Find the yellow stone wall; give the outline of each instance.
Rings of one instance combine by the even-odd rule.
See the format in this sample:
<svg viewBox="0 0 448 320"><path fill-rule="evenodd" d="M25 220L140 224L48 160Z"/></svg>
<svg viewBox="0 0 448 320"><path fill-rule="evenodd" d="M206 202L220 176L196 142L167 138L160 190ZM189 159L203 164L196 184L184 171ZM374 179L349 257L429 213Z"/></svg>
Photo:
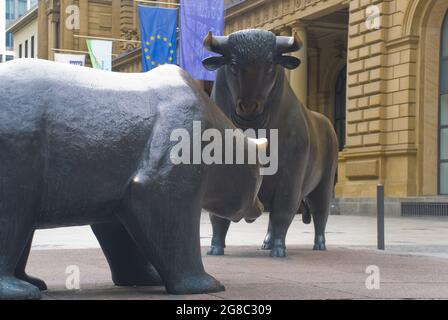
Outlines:
<svg viewBox="0 0 448 320"><path fill-rule="evenodd" d="M437 159L438 145L437 138L440 35L443 18L448 9L448 1L428 0L420 1L406 0L377 1L373 0L351 0L350 5L350 14L348 62L347 145L341 156L340 170L345 173L337 186L337 194L342 197L374 196L376 184L381 183L385 185L386 195L390 197L427 196L437 195ZM372 4L379 5L381 12L381 30L367 30L366 25L366 7Z"/></svg>
<svg viewBox="0 0 448 320"><path fill-rule="evenodd" d="M38 18L39 40L38 47L39 57L44 59L53 60L53 49L62 49L78 51L87 51L86 39L77 38L76 35L113 38L120 38L120 1L104 0L50 0L48 1L39 1ZM66 19L70 16L72 12L66 12L67 7L71 5L76 5L79 9L80 25L80 29L71 30L66 28ZM113 50L115 54L120 50L119 43L114 43Z"/></svg>

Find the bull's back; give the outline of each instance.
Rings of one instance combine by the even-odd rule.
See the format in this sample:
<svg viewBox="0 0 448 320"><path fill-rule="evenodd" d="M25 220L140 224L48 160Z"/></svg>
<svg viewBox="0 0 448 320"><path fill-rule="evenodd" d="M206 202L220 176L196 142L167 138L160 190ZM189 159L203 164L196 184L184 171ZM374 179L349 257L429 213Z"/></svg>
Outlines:
<svg viewBox="0 0 448 320"><path fill-rule="evenodd" d="M319 112L310 111L310 122L311 136L313 147L314 145L313 151L315 154L315 158L320 165L326 167L332 167L335 163L338 153L338 144L337 137L332 124L328 118L322 114L318 113Z"/></svg>

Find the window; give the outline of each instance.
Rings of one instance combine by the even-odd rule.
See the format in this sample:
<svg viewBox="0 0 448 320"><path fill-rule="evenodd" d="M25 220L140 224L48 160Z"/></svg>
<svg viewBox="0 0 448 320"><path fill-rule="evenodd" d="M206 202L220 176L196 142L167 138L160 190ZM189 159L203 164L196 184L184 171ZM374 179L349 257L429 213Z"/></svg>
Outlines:
<svg viewBox="0 0 448 320"><path fill-rule="evenodd" d="M33 58L35 57L34 51L35 51L34 35L33 37L32 35L31 40L31 46L30 57Z"/></svg>
<svg viewBox="0 0 448 320"><path fill-rule="evenodd" d="M346 77L347 67L345 66L340 72L336 83L335 94L335 120L334 124L338 139L339 143L339 150L342 151L345 146L346 122Z"/></svg>
<svg viewBox="0 0 448 320"><path fill-rule="evenodd" d="M14 5L14 1L12 0L6 0L6 21L7 23L15 19Z"/></svg>
<svg viewBox="0 0 448 320"><path fill-rule="evenodd" d="M13 38L12 33L8 32L6 34L6 44L5 42L7 50L13 50Z"/></svg>
<svg viewBox="0 0 448 320"><path fill-rule="evenodd" d="M448 13L447 11L442 29L440 74L440 95L439 118L439 193L443 195L448 195Z"/></svg>
<svg viewBox="0 0 448 320"><path fill-rule="evenodd" d="M4 62L3 61L3 56L4 55L0 54L0 63Z"/></svg>
<svg viewBox="0 0 448 320"><path fill-rule="evenodd" d="M27 11L27 0L18 0L18 10L16 19L24 15Z"/></svg>
<svg viewBox="0 0 448 320"><path fill-rule="evenodd" d="M14 59L14 56L10 55L6 55L6 61L9 61Z"/></svg>
<svg viewBox="0 0 448 320"><path fill-rule="evenodd" d="M28 58L28 40L25 41L25 45L24 54L25 58Z"/></svg>
<svg viewBox="0 0 448 320"><path fill-rule="evenodd" d="M22 58L22 44L20 44L19 47L19 58Z"/></svg>

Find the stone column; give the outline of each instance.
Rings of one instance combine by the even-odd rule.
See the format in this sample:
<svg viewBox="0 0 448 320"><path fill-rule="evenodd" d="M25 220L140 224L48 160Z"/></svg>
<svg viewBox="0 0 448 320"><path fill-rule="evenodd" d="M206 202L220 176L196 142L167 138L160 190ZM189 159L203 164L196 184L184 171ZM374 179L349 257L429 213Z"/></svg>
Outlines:
<svg viewBox="0 0 448 320"><path fill-rule="evenodd" d="M305 107L307 107L308 93L308 78L307 39L306 27L303 23L299 22L300 23L295 23L290 26L293 35L296 31L303 43L303 47L298 51L291 54L298 58L302 61L300 65L297 69L291 71L290 76L290 83L292 88L298 99L302 102Z"/></svg>
<svg viewBox="0 0 448 320"><path fill-rule="evenodd" d="M291 30L291 28L286 26L279 30L279 35L282 36L288 36L290 37L292 35ZM291 70L285 68L285 74L288 81L290 81Z"/></svg>
<svg viewBox="0 0 448 320"><path fill-rule="evenodd" d="M318 96L320 80L319 75L320 77L320 49L315 47L311 47L312 43L309 43L308 52L309 67L308 78L308 100L307 107L312 110L325 114L327 114L328 110L324 110L325 106L319 103Z"/></svg>
<svg viewBox="0 0 448 320"><path fill-rule="evenodd" d="M68 7L74 4L74 0L60 0L60 12L59 35L59 44L61 49L71 49L69 50L75 49L74 44L74 30L67 28L66 19L73 13L70 11L68 12L66 11ZM80 12L81 17L82 12Z"/></svg>
<svg viewBox="0 0 448 320"><path fill-rule="evenodd" d="M79 0L80 18L80 27L79 34L81 35L88 36L89 34L89 14L88 16L89 8L89 4L88 0ZM86 39L83 39L79 38L78 41L78 48L76 48L76 50L85 51L87 51L87 46Z"/></svg>
<svg viewBox="0 0 448 320"><path fill-rule="evenodd" d="M44 1L38 1L38 39L37 46L38 50L37 57L41 59L49 59L48 52L48 25L47 6Z"/></svg>
<svg viewBox="0 0 448 320"><path fill-rule="evenodd" d="M48 60L54 60L54 55L53 48L59 48L58 30L59 14L59 2L51 1L49 6L47 10L48 22Z"/></svg>

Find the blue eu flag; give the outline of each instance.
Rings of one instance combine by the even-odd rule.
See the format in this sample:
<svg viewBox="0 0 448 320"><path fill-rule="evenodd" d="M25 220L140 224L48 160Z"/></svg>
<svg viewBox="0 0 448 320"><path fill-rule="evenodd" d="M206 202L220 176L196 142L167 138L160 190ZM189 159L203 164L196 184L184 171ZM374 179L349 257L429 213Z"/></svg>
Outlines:
<svg viewBox="0 0 448 320"><path fill-rule="evenodd" d="M145 72L164 64L176 64L177 60L177 45L176 36L178 9L174 9L154 7L142 6L138 5L140 25L142 56L142 71Z"/></svg>

